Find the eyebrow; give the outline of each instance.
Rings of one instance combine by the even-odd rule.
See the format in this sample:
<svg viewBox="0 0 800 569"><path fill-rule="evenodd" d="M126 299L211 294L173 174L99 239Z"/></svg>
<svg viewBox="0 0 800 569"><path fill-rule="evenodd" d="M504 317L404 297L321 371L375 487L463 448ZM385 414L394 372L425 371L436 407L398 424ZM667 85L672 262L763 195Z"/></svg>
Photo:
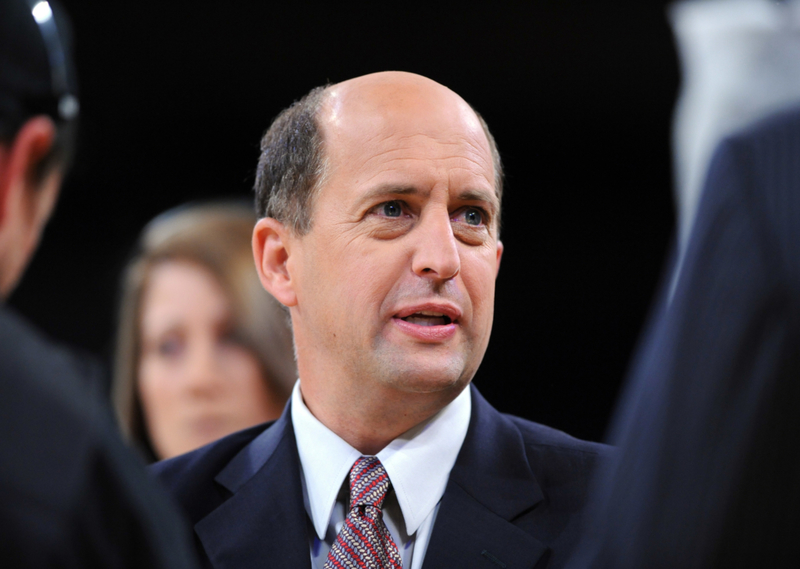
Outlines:
<svg viewBox="0 0 800 569"><path fill-rule="evenodd" d="M484 202L490 204L494 210L498 210L498 201L495 194L480 190L465 190L458 194L457 199L461 201L475 201Z"/></svg>
<svg viewBox="0 0 800 569"><path fill-rule="evenodd" d="M376 198L400 195L417 195L423 192L412 186L398 186L388 184L390 185L381 185L369 191L363 195L361 201L371 201Z"/></svg>

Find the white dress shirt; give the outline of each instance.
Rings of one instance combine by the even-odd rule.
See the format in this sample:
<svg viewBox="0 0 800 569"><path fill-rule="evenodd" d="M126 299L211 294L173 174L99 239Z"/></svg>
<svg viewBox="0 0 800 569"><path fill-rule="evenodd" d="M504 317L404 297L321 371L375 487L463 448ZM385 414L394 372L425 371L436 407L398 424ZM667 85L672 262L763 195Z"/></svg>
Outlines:
<svg viewBox="0 0 800 569"><path fill-rule="evenodd" d="M376 455L384 466L392 484L382 509L384 521L401 554L404 569L421 569L438 508L450 473L467 432L471 410L470 388L465 388L457 398L431 418L395 439ZM305 509L314 528L309 537L312 568L323 569L328 553L345 520L349 493L349 472L353 464L362 454L316 419L304 403L298 380L292 393L291 416L300 458Z"/></svg>

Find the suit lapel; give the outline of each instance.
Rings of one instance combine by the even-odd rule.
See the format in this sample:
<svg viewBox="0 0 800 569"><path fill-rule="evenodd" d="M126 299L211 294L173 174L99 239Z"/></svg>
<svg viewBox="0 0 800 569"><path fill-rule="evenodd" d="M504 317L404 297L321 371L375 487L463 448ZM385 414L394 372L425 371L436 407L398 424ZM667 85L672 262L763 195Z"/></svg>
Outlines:
<svg viewBox="0 0 800 569"><path fill-rule="evenodd" d="M472 386L472 414L467 435L449 479L436 519L423 565L425 569L444 567L498 569L531 568L547 551L547 546L512 523L515 518L535 507L543 498L542 491L529 466L523 441L518 429L508 420L490 406Z"/></svg>
<svg viewBox="0 0 800 569"><path fill-rule="evenodd" d="M231 460L214 480L232 493L232 497L195 525L195 529L215 569L282 568L311 568L306 513L304 508L298 455L288 405L282 416L275 424L260 435Z"/></svg>
<svg viewBox="0 0 800 569"><path fill-rule="evenodd" d="M515 518L535 507L543 498L541 489L530 468L521 436L513 423L494 410L472 386L472 412L468 433L451 474L439 509L423 565L425 569L444 567L475 568L531 568L547 551L547 546L512 523ZM232 459L214 480L232 493L232 497L195 525L195 529L215 569L310 568L308 524L304 507L299 462L288 406L283 416Z"/></svg>

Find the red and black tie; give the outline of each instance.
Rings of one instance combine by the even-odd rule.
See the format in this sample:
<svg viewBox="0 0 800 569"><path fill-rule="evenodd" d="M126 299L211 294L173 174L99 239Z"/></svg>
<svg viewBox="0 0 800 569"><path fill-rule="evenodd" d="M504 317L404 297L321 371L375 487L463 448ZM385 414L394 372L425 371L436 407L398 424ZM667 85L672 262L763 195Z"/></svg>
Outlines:
<svg viewBox="0 0 800 569"><path fill-rule="evenodd" d="M350 510L327 558L324 569L402 569L402 561L397 546L393 540L383 520L381 508L390 484L389 478L384 468L377 457L360 457L354 464L350 472Z"/></svg>

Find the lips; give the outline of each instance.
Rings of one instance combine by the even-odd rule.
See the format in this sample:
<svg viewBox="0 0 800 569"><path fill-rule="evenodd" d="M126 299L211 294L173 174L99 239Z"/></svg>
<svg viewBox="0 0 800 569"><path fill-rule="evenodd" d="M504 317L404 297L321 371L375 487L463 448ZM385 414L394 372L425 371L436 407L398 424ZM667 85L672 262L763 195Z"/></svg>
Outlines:
<svg viewBox="0 0 800 569"><path fill-rule="evenodd" d="M399 310L394 317L415 324L427 326L446 325L456 322L461 317L461 310L456 306L452 304L444 302L430 302L405 307Z"/></svg>
<svg viewBox="0 0 800 569"><path fill-rule="evenodd" d="M441 342L453 337L458 327L461 314L460 309L454 305L443 303L426 303L401 309L393 318L400 330L420 341L427 342Z"/></svg>
<svg viewBox="0 0 800 569"><path fill-rule="evenodd" d="M452 324L452 319L445 314L434 311L421 311L402 318L400 319L406 322L422 326L437 326Z"/></svg>

